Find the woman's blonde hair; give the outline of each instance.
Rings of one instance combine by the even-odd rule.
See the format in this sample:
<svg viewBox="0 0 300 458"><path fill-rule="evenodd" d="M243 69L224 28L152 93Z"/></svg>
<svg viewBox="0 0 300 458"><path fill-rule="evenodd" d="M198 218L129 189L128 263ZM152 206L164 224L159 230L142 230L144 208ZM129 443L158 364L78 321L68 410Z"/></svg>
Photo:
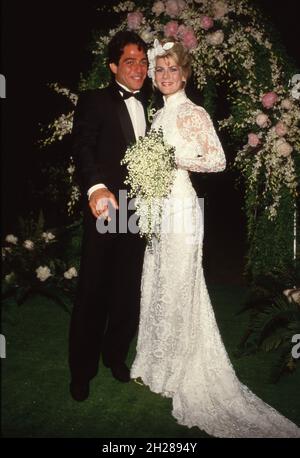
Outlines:
<svg viewBox="0 0 300 458"><path fill-rule="evenodd" d="M191 56L188 51L181 42L176 41L171 38L166 38L160 41L161 45L163 45L170 42L174 42L174 46L170 49L166 51L164 55L160 57L166 58L170 57L173 58L177 65L182 68L183 74L187 81L190 77L192 72L191 61ZM159 57L161 56L157 56L157 58Z"/></svg>

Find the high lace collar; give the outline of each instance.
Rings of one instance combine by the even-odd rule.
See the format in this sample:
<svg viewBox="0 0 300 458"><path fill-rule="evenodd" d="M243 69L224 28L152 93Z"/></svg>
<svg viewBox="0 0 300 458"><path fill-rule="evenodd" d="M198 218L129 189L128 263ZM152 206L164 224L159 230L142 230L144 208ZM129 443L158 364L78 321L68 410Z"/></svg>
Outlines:
<svg viewBox="0 0 300 458"><path fill-rule="evenodd" d="M164 106L167 108L176 106L183 102L187 100L187 97L183 88L175 93L168 96L169 97L163 96L164 104Z"/></svg>

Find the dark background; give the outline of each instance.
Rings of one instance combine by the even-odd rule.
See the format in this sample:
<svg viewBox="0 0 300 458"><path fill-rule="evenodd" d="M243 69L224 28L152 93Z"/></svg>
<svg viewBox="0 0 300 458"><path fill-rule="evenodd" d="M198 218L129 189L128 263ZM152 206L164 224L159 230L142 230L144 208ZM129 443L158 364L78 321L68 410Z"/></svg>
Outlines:
<svg viewBox="0 0 300 458"><path fill-rule="evenodd" d="M0 71L6 78L7 89L6 94L7 98L1 100L2 186L2 235L16 231L17 216L26 214L36 201L29 183L32 176L39 177L39 169L43 153L35 144L39 136L39 123L45 124L54 119L54 115L60 113L60 102L47 87L47 83L57 82L76 91L80 73L88 71L92 58L87 48L92 40L92 31L103 27L104 15L96 10L102 2L96 0L76 1L63 0L39 1L28 0L24 2L13 0L3 0L1 4L1 66ZM222 260L227 259L226 269L220 268L218 273L214 274L214 280L219 281L240 278L245 250L245 223L242 211L242 196L238 187L230 179L223 179L221 193L216 189L211 200L211 212L216 216L210 220L206 236L212 254L206 270L217 272L216 266L222 265ZM299 28L297 8L299 2L295 0L286 0L282 3L271 0L257 0L263 9L263 15L268 14L280 35L289 55L300 62L298 53L299 39L298 33ZM110 19L105 15L105 25Z"/></svg>

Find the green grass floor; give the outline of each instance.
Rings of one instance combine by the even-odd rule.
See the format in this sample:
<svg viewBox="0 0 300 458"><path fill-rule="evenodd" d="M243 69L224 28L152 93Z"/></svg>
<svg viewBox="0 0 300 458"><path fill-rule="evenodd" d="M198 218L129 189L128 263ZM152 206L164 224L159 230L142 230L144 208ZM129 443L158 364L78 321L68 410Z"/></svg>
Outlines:
<svg viewBox="0 0 300 458"><path fill-rule="evenodd" d="M6 338L6 359L2 359L2 437L39 437L130 438L144 437L149 438L199 438L208 436L197 428L189 428L178 425L171 415L171 400L150 392L148 388L134 383L122 384L112 378L110 371L100 364L98 376L92 381L90 398L81 404L72 400L69 394L69 375L67 363L67 348L69 315L56 304L41 297L36 297L19 307L12 302L4 304L2 332ZM296 423L300 425L299 373L284 377L275 385L269 382L270 369L276 355L262 353L237 359L233 357L233 352L247 326L248 318L247 314L236 316L235 312L239 309L245 297L246 290L237 286L215 286L209 289L222 336L227 350L240 380L265 401ZM135 343L133 342L128 359L129 365L134 357Z"/></svg>

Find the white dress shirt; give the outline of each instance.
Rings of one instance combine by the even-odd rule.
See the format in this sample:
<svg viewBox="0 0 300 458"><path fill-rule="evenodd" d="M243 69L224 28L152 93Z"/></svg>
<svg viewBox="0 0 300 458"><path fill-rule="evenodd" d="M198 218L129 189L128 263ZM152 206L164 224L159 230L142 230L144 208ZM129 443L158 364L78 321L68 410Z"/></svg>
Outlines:
<svg viewBox="0 0 300 458"><path fill-rule="evenodd" d="M146 131L146 122L144 113L144 109L142 103L134 97L130 97L124 100L133 126L136 141L140 136L144 136ZM88 191L88 200L92 193L98 189L106 188L105 184L101 183L93 185ZM127 91L132 92L125 86L116 81L118 85ZM132 91L135 93L140 91Z"/></svg>

